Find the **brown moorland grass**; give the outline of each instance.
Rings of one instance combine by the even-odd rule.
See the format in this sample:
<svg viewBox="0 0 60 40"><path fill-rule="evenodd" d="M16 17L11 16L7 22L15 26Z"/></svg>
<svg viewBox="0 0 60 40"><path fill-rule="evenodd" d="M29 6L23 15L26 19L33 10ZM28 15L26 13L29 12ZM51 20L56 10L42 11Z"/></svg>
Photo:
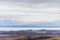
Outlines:
<svg viewBox="0 0 60 40"><path fill-rule="evenodd" d="M0 37L0 40L60 40L60 36L53 36L47 37L39 36L41 37L35 36L17 36L13 37Z"/></svg>

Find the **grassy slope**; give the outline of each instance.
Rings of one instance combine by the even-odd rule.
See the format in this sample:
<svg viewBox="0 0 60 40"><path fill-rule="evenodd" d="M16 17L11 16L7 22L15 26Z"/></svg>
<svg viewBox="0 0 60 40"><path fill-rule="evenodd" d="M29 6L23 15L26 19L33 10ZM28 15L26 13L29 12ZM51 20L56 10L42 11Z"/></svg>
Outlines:
<svg viewBox="0 0 60 40"><path fill-rule="evenodd" d="M32 37L28 36L21 36L23 37L20 36L18 37L8 37L0 38L0 40L60 40L60 36L56 36L50 37L43 37L31 36Z"/></svg>

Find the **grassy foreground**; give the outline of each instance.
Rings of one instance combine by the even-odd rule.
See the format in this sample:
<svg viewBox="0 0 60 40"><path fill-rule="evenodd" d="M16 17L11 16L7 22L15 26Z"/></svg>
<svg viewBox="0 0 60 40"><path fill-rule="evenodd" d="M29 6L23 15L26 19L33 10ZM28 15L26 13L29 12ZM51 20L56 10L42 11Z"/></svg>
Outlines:
<svg viewBox="0 0 60 40"><path fill-rule="evenodd" d="M60 36L55 36L45 37L39 36L41 37L35 36L18 36L14 37L0 37L0 40L60 40Z"/></svg>

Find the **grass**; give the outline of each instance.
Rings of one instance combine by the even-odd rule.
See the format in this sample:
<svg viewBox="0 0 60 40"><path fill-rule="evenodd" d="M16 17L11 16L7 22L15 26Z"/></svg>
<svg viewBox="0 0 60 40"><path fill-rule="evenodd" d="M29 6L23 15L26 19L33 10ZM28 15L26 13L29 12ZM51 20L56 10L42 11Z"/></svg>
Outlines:
<svg viewBox="0 0 60 40"><path fill-rule="evenodd" d="M60 40L60 36L55 36L45 37L39 36L41 37L35 36L16 36L14 37L3 37L5 38L1 37L0 36L0 40Z"/></svg>
<svg viewBox="0 0 60 40"><path fill-rule="evenodd" d="M52 37L45 40L60 40L60 36L54 36L56 37Z"/></svg>

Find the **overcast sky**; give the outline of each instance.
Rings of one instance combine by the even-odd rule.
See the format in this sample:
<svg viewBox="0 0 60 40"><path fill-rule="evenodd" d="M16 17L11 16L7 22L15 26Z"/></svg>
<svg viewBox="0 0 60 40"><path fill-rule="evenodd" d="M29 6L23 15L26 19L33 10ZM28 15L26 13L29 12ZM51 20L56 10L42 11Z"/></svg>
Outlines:
<svg viewBox="0 0 60 40"><path fill-rule="evenodd" d="M0 31L12 31L23 30L40 30L44 29L49 30L60 30L60 28L19 28L15 27L17 28L11 27L13 28L9 27L11 28L7 27L3 27L5 28L0 27Z"/></svg>
<svg viewBox="0 0 60 40"><path fill-rule="evenodd" d="M15 20L23 22L52 22L58 20L60 20L60 0L0 0L0 20L7 20L5 19L9 20L13 20L14 21ZM22 31L22 29L26 30L26 28L24 28L20 29L22 28L8 28L10 27L6 28L7 27L3 28L0 27L0 31L3 30L1 31L8 30L6 31L11 30L17 30L21 29ZM35 29L33 28L27 28L28 29ZM34 28L37 29L39 28ZM45 28L48 29L50 28ZM52 29L54 29L53 27ZM41 28L40 27L40 29L41 29ZM55 27L55 29L56 29L56 28Z"/></svg>
<svg viewBox="0 0 60 40"><path fill-rule="evenodd" d="M3 19L11 20L15 20L25 22L41 22L45 21L52 22L58 20L60 20L60 0L0 0L0 20L5 20Z"/></svg>

